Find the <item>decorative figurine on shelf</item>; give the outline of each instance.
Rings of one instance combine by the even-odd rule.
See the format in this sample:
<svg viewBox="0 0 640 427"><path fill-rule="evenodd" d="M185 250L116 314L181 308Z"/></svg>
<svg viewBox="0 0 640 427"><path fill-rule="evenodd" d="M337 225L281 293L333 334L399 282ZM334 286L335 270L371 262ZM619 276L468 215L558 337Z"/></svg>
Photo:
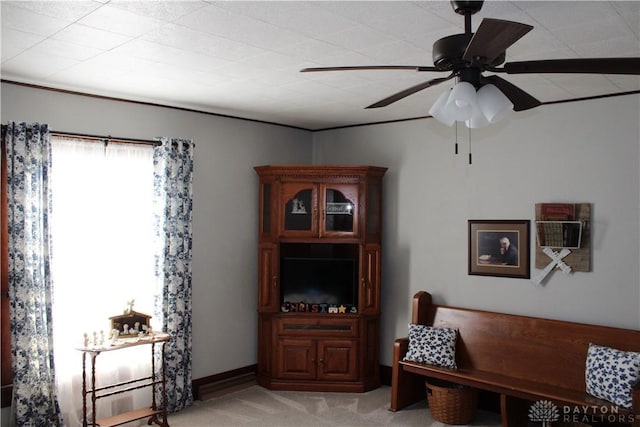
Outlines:
<svg viewBox="0 0 640 427"><path fill-rule="evenodd" d="M292 203L293 203L291 214L306 214L307 212L304 202L302 200L295 198Z"/></svg>
<svg viewBox="0 0 640 427"><path fill-rule="evenodd" d="M111 336L112 341L111 342L112 345L116 345L117 341L118 340L120 331L116 329L112 329Z"/></svg>

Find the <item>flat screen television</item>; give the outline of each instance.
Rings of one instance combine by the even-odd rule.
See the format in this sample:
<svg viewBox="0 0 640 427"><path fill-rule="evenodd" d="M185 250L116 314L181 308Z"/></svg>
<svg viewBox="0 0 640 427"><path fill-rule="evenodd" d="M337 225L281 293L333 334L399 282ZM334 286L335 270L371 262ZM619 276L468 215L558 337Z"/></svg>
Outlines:
<svg viewBox="0 0 640 427"><path fill-rule="evenodd" d="M357 271L355 259L346 258L321 258L299 257L282 257L280 271L281 303L329 304L334 305L357 306Z"/></svg>

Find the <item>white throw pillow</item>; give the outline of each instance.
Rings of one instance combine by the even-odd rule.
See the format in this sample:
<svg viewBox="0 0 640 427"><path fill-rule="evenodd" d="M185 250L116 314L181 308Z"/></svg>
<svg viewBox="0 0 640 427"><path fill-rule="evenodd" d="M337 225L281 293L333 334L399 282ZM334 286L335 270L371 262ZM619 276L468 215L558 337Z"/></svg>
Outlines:
<svg viewBox="0 0 640 427"><path fill-rule="evenodd" d="M424 363L449 368L456 369L455 355L455 351L457 336L457 330L450 328L441 328L411 323L409 326L409 343L408 350L404 358L405 361L410 361Z"/></svg>
<svg viewBox="0 0 640 427"><path fill-rule="evenodd" d="M585 374L587 394L612 402L621 407L632 408L632 388L640 379L640 353L619 350L590 343L588 351Z"/></svg>

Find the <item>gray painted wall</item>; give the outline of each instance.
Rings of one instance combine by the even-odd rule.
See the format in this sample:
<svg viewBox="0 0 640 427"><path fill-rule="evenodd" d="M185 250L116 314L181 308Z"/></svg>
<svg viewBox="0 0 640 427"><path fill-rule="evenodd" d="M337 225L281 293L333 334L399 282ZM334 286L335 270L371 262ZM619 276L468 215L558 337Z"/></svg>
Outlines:
<svg viewBox="0 0 640 427"><path fill-rule="evenodd" d="M437 303L620 327L640 329L639 223L640 95L632 95L591 101L544 106L531 111L518 113L492 127L471 131L473 165L468 164L468 133L466 127L459 134L461 155L454 155L454 130L430 119L314 133L314 163L374 164L390 168L385 177L384 200L382 322L382 364L390 365L392 361L392 343L395 337L406 335L412 294L421 289L432 291ZM523 279L471 276L467 274L467 219L535 219L534 205L541 202L575 202L592 204L592 272L577 272L568 276L555 271L542 286Z"/></svg>
<svg viewBox="0 0 640 427"><path fill-rule="evenodd" d="M2 124L9 120L48 123L53 130L147 139L162 135L176 137L192 138L196 144L194 157L193 270L193 379L200 378L254 364L257 360L257 232L258 178L252 168L257 165L280 163L311 163L311 133L284 127L165 108L140 105L28 88L2 83Z"/></svg>
<svg viewBox="0 0 640 427"><path fill-rule="evenodd" d="M382 330L382 364L390 365L393 338L405 335L410 313L410 297L418 290L429 289L441 303L522 314L640 329L640 136L639 131L640 99L637 95L550 106L515 114L504 122L472 133L473 166L467 164L467 133L460 132L460 156L453 155L453 131L431 119L312 133L283 127L172 109L112 101L17 86L2 83L2 123L10 120L47 123L56 130L141 138L163 135L188 138L195 140L193 293L194 379L256 363L257 178L252 168L258 164L299 163L371 164L389 167L385 180ZM593 204L593 271L565 276L556 272L543 287L526 280L467 275L467 219L532 219L536 202L587 202Z"/></svg>

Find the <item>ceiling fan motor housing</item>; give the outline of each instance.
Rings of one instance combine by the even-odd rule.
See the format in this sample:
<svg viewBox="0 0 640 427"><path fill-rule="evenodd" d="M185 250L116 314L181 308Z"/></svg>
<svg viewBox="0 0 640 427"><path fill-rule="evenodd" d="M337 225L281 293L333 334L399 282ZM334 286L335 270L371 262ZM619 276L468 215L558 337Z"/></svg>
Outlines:
<svg viewBox="0 0 640 427"><path fill-rule="evenodd" d="M471 15L476 13L481 10L483 5L484 1L474 1L454 0L450 0L451 6L455 12L461 15L467 15L467 14Z"/></svg>
<svg viewBox="0 0 640 427"><path fill-rule="evenodd" d="M466 68L469 64L463 58L465 52L474 34L472 33L458 34L445 37L438 40L433 44L432 51L432 56L434 65L438 70L447 71L454 71L462 68ZM496 57L492 63L482 65L497 66L503 63L507 54L503 52ZM471 64L475 66L478 64Z"/></svg>
<svg viewBox="0 0 640 427"><path fill-rule="evenodd" d="M464 65L463 56L467 46L473 35L474 34L456 34L442 38L434 42L432 49L432 55L434 66L440 70L449 71Z"/></svg>

